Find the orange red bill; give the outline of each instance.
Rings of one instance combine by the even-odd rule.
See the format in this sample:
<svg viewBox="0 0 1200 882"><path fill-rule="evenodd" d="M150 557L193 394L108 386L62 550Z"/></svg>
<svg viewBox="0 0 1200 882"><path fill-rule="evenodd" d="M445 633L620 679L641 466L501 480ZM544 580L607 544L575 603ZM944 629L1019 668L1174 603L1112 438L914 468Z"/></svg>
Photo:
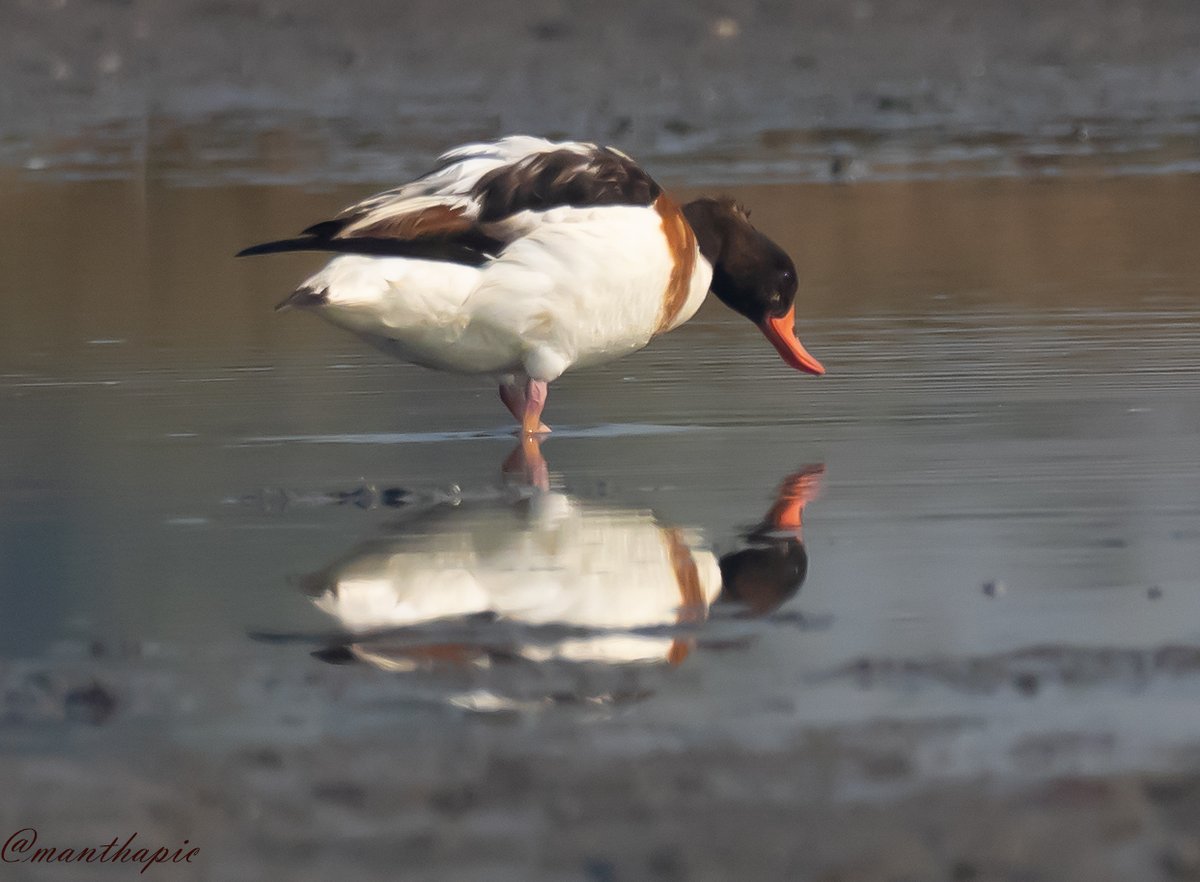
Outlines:
<svg viewBox="0 0 1200 882"><path fill-rule="evenodd" d="M785 362L794 368L819 376L825 373L825 369L821 363L807 351L795 335L794 328L794 316L795 308L794 306L784 315L777 318L766 318L759 327L762 332L773 345Z"/></svg>

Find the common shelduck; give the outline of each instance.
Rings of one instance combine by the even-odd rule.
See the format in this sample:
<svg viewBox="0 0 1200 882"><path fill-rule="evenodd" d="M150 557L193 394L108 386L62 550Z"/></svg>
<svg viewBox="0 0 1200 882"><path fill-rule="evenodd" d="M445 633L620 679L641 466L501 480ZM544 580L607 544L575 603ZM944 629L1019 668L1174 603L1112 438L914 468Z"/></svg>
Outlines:
<svg viewBox="0 0 1200 882"><path fill-rule="evenodd" d="M729 199L700 198L679 207L641 167L618 149L579 142L556 142L529 136L510 136L494 142L465 145L442 154L435 169L420 178L349 207L333 219L310 226L298 237L252 246L239 255L310 250L339 254L276 308L309 308L398 359L440 370L498 377L501 399L527 434L549 431L541 420L548 384L570 369L599 364L633 352L693 317L710 289L723 303L754 322L790 366L819 376L825 368L802 347L794 332L795 267L785 251L752 226L745 210Z"/></svg>

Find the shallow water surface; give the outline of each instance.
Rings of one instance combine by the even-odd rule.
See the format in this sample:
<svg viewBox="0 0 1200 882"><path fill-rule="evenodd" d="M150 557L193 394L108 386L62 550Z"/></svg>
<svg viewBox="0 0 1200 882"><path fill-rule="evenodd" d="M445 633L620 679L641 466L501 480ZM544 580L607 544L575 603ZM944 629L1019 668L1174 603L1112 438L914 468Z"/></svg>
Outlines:
<svg viewBox="0 0 1200 882"><path fill-rule="evenodd" d="M799 335L830 371L820 380L789 371L748 323L712 302L685 327L626 360L555 383L546 417L556 430L542 446L553 492L540 495L523 484L506 413L487 385L394 363L310 316L270 310L322 258L306 254L235 262L238 247L293 231L363 194L363 188L173 187L147 181L72 182L0 177L0 226L8 243L0 307L0 536L7 609L0 630L14 704L5 731L12 743L62 735L61 712L21 677L45 664L98 675L117 700L103 732L134 732L144 719L170 722L159 739L208 745L289 738L314 741L380 726L414 727L443 708L558 714L583 742L642 747L718 739L767 744L812 728L881 719L971 720L933 766L971 771L1021 766L1017 742L1032 732L1097 732L1063 762L1096 768L1166 761L1200 724L1200 502L1196 470L1200 455L1200 256L1190 229L1200 177L917 182L732 188L800 265ZM735 577L751 609L729 602Z"/></svg>

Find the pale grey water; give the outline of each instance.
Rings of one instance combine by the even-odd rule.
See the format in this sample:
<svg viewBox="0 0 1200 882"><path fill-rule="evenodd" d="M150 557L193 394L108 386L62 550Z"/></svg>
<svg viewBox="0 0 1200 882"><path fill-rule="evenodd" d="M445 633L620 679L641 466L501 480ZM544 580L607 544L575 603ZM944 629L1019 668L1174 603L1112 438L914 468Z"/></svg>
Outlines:
<svg viewBox="0 0 1200 882"><path fill-rule="evenodd" d="M805 465L824 465L822 492L805 513L808 580L772 619L716 623L679 668L643 666L628 676L645 698L623 712L621 727L580 730L583 741L728 738L772 741L811 727L887 718L974 720L945 766L967 770L1007 766L997 748L1032 730L1103 732L1100 765L1166 761L1165 747L1187 741L1198 723L1198 671L1155 668L1152 653L1165 645L1200 646L1200 365L1200 261L1187 230L1200 179L1163 177L1051 182L961 182L732 188L801 265L800 336L830 371L819 380L788 371L750 326L717 304L638 355L554 384L547 419L559 431L542 446L556 487L570 495L698 531L720 554L738 550L786 476ZM422 494L492 495L514 441L491 387L393 363L310 317L270 310L318 257L234 262L237 247L293 229L360 194L259 187L184 189L140 183L50 183L11 178L0 221L12 241L0 333L0 530L5 603L0 648L7 659L96 664L120 697L107 731L130 733L142 719L173 719L167 741L275 739L302 717L301 739L377 725L419 725L414 708L485 685L536 698L539 676L570 692L571 673L370 675L362 666L334 671L308 655L334 626L292 583L392 527L401 514L386 506L322 504L330 494L400 487ZM861 672L912 659L913 669L865 683ZM446 521L415 516L406 529L435 534ZM161 670L187 685L146 687L146 673ZM31 737L19 711L7 731L13 744ZM1073 667L1099 664L1100 674L1080 683ZM283 699L261 686L280 677L290 684ZM298 638L276 642L253 639L261 631ZM1102 653L1123 649L1150 655L1112 659Z"/></svg>

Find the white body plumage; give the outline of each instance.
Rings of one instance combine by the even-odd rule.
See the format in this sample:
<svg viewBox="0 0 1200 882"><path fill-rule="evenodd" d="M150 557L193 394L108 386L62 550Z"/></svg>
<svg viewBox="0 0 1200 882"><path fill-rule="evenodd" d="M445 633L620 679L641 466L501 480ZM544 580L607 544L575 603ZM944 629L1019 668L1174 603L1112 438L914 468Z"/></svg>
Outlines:
<svg viewBox="0 0 1200 882"><path fill-rule="evenodd" d="M399 359L436 369L471 374L522 374L550 382L570 368L604 363L644 347L657 332L673 329L696 314L708 290L712 268L697 255L684 306L666 327L661 327L663 292L667 289L674 261L662 228L662 217L651 207L606 206L587 208L557 208L540 214L532 231L510 244L499 257L480 267L422 259L352 255L338 256L303 285L327 292L321 315Z"/></svg>
<svg viewBox="0 0 1200 882"><path fill-rule="evenodd" d="M696 313L707 293L713 272L690 236L683 243L670 241L661 203L642 205L557 206L543 211L523 210L491 221L481 217L482 203L471 195L485 175L552 151L577 151L579 166L572 173L587 174L595 146L514 136L491 144L465 146L442 156L443 168L425 177L358 205L353 230L392 225L468 221L505 244L499 254L478 266L443 260L351 254L336 257L301 287L325 293L319 314L399 359L440 370L471 374L522 375L548 383L572 367L593 365L621 357L646 345L655 334L673 329ZM686 278L679 278L679 263L686 263Z"/></svg>

